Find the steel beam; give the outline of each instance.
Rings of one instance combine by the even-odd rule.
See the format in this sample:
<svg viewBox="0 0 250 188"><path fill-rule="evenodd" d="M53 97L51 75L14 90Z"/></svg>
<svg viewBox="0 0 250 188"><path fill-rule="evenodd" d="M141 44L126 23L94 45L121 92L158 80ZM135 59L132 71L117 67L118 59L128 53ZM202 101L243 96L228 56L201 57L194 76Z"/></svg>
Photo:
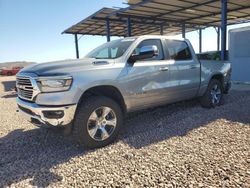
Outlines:
<svg viewBox="0 0 250 188"><path fill-rule="evenodd" d="M136 20L133 20L133 24L138 24L154 26L159 27L162 25L168 27L170 26L169 21L173 27L174 26L178 27L182 25L180 23L175 21L176 22L172 21L173 22L166 20L168 21L164 20L158 20L163 22L162 23L148 22L145 21L147 20L154 21L149 19L151 18L143 17L144 18L140 17L135 17L131 15L130 18L133 18L138 19ZM120 16L126 18L126 20L121 19L117 19L109 18L110 22L114 23L115 22L123 24L125 23L126 25L127 21L127 18L130 16L128 15L122 15ZM104 21L102 20L106 20L106 18L98 17L94 17L92 19ZM187 26L187 24L186 23L186 28L190 28L199 29L199 27L192 26L191 28L191 26ZM138 21L139 18L140 19L142 19L142 21Z"/></svg>
<svg viewBox="0 0 250 188"><path fill-rule="evenodd" d="M106 32L107 42L111 41L110 40L110 22L108 18L106 20Z"/></svg>
<svg viewBox="0 0 250 188"><path fill-rule="evenodd" d="M221 60L225 60L226 48L227 40L226 42L227 38L227 0L221 0Z"/></svg>
<svg viewBox="0 0 250 188"><path fill-rule="evenodd" d="M182 38L187 38L185 37L186 31L185 32L186 28L185 23L184 22L182 25Z"/></svg>
<svg viewBox="0 0 250 188"><path fill-rule="evenodd" d="M131 21L131 17L129 15L127 18L127 36L130 37L132 33Z"/></svg>
<svg viewBox="0 0 250 188"><path fill-rule="evenodd" d="M199 29L199 53L202 53L202 29Z"/></svg>
<svg viewBox="0 0 250 188"><path fill-rule="evenodd" d="M75 42L76 56L77 59L79 59L79 52L78 43L78 39L77 34L74 34Z"/></svg>

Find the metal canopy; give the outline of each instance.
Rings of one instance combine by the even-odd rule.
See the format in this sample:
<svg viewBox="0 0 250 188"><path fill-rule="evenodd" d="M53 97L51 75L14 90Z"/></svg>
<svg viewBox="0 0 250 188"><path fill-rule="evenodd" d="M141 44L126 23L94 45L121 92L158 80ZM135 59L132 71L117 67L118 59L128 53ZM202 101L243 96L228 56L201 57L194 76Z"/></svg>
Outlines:
<svg viewBox="0 0 250 188"><path fill-rule="evenodd" d="M139 16L144 18L146 17L151 20L161 20L167 22L176 22L189 24L199 26L199 25L208 27L209 26L220 26L221 18L221 0L158 0L147 0L141 1L135 0L131 0L127 2L131 5L127 8L122 9L117 13L121 16ZM248 22L250 21L250 0L227 0L227 21L229 25L232 24Z"/></svg>
<svg viewBox="0 0 250 188"><path fill-rule="evenodd" d="M146 0L142 1L138 0L130 0L128 2L130 6L126 8L121 9L103 8L80 22L65 30L63 33L73 34L94 35L98 35L107 36L107 19L109 19L110 36L127 36L127 18L130 17L132 26L131 35L160 34L161 27L163 30L163 35L173 35L182 33L182 27L185 23L185 32L193 31L194 30L211 26L220 26L221 22L221 0ZM250 22L250 0L227 0L227 24L229 25L239 23Z"/></svg>
<svg viewBox="0 0 250 188"><path fill-rule="evenodd" d="M65 30L63 33L75 34L76 52L77 59L79 56L77 34L88 35L98 35L107 36L107 41L110 41L110 36L131 36L149 34L174 35L181 33L183 38L185 38L185 33L195 30L199 30L199 42L200 52L203 50L201 49L202 43L202 29L208 27L217 27L217 45L219 50L220 38L221 40L221 59L225 60L227 29L227 25L250 22L250 0L236 0L238 1L230 0L128 0L129 7L119 9L103 8L80 22Z"/></svg>
<svg viewBox="0 0 250 188"><path fill-rule="evenodd" d="M116 13L120 10L109 8L103 8L90 16L78 23L65 30L63 33L70 34L94 35L107 36L107 20L109 27L109 35L112 36L123 36L121 37L127 36L127 16L120 16ZM160 34L161 27L163 30L163 34L180 34L182 31L180 23L164 23L160 20L156 20L154 21L146 19L132 17L131 21L131 25L132 29L131 34L134 35L156 34ZM186 28L186 32L189 32L198 29L194 26L190 27L187 24Z"/></svg>

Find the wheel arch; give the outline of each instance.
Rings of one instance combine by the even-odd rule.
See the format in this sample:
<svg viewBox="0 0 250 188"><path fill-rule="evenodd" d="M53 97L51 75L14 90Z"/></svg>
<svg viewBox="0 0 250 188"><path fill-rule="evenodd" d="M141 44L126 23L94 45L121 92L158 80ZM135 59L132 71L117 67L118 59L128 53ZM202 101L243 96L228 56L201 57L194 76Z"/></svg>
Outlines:
<svg viewBox="0 0 250 188"><path fill-rule="evenodd" d="M215 79L219 81L220 81L220 82L222 86L224 92L225 87L224 84L224 77L222 73L217 73L213 75L212 75L209 81L209 84L211 80Z"/></svg>
<svg viewBox="0 0 250 188"><path fill-rule="evenodd" d="M215 79L221 82L223 86L224 77L222 73L217 73L211 76L210 81L213 79Z"/></svg>
<svg viewBox="0 0 250 188"><path fill-rule="evenodd" d="M104 96L109 98L112 99L119 104L122 110L122 112L126 113L127 111L127 107L124 99L120 91L117 87L110 85L102 85L98 86L94 86L90 88L89 88L83 92L78 103L79 104L88 98L92 96Z"/></svg>

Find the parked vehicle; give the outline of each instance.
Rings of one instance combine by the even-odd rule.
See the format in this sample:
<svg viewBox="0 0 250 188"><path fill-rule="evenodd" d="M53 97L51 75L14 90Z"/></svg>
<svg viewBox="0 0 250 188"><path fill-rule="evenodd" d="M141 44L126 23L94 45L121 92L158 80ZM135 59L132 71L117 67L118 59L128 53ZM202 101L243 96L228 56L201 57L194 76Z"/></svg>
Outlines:
<svg viewBox="0 0 250 188"><path fill-rule="evenodd" d="M17 80L16 85L18 89L18 94L17 103L20 111L27 115L32 122L40 127L49 126L66 127L71 130L75 139L85 146L90 147L102 147L112 142L116 137L123 124L125 113L198 97L200 98L201 105L208 108L212 108L221 105L223 100L223 93L227 93L230 87L231 66L229 62L205 61L199 61L189 41L170 38L163 36L149 36L130 37L109 42L104 44L90 52L86 57L82 59L61 61L48 63L38 64L28 68L24 68L17 76Z"/></svg>
<svg viewBox="0 0 250 188"><path fill-rule="evenodd" d="M15 75L24 67L14 67L11 69L7 68L2 70L1 74L4 75L8 76Z"/></svg>

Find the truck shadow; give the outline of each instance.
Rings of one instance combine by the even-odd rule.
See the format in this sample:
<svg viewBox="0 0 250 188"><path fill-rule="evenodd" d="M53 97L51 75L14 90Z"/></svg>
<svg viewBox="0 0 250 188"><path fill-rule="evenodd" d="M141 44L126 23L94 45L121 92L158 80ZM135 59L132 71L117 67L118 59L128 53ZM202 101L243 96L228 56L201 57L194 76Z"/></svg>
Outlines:
<svg viewBox="0 0 250 188"><path fill-rule="evenodd" d="M181 102L145 111L142 113L134 113L128 116L125 127L123 131L123 141L132 147L137 148L141 148L148 145L168 139L172 137L183 136L194 129L208 125L211 122L213 122L219 119L223 119L232 122L239 122L245 124L250 124L250 107L250 91L233 91L224 98L224 105L213 109L206 109L201 107L198 100L193 100ZM133 138L135 137L141 138L139 140Z"/></svg>
<svg viewBox="0 0 250 188"><path fill-rule="evenodd" d="M16 82L14 81L3 81L1 82L3 86L3 90L5 94L6 95L2 95L1 98L13 98L17 97L17 94L15 90Z"/></svg>
<svg viewBox="0 0 250 188"><path fill-rule="evenodd" d="M3 81L1 82L4 88L4 92L14 91L15 90L15 86L16 82L15 80L11 81Z"/></svg>
<svg viewBox="0 0 250 188"><path fill-rule="evenodd" d="M13 98L17 97L17 93L14 91L10 93L5 95L1 96L1 98Z"/></svg>
<svg viewBox="0 0 250 188"><path fill-rule="evenodd" d="M61 181L62 177L51 172L50 169L55 166L63 163L76 156L80 154L82 155L86 153L86 151L82 151L69 141L69 139L53 131L38 128L26 131L22 129L18 129L11 132L7 135L1 138L0 139L0 187L4 187L9 186L13 183L19 182L26 179L31 178L30 184L37 187L45 187L54 182Z"/></svg>
<svg viewBox="0 0 250 188"><path fill-rule="evenodd" d="M89 152L94 152L95 150L88 150L80 149L67 137L54 131L37 128L30 130L17 129L0 138L0 187L5 187L23 180L32 179L29 184L39 187L45 187L53 183L61 181L63 177L57 174L53 173L52 169L59 165L67 162L74 157L85 155ZM210 122L220 119L225 119L231 121L250 124L250 118L249 116L250 112L250 92L234 92L226 98L225 105L214 109L205 109L201 108L197 100L183 102L135 113L129 115L125 122L125 127L120 135L118 140L127 144L132 148L138 149L176 136L184 136L189 132L197 128L205 126Z"/></svg>

